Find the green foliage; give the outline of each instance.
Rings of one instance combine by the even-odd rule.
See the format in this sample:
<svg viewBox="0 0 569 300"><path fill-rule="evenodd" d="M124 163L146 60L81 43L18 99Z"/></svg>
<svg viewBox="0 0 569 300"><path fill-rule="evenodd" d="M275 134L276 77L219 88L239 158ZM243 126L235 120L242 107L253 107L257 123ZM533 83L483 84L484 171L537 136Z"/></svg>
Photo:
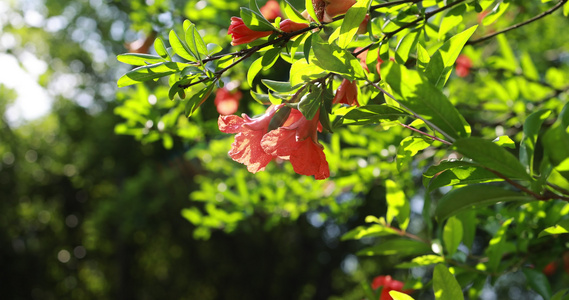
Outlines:
<svg viewBox="0 0 569 300"><path fill-rule="evenodd" d="M3 297L11 299L57 299L156 298L223 299L231 297L285 299L377 299L381 291L370 288L370 279L384 273L404 282L414 297L444 299L479 298L483 289L501 299L516 291L549 299L562 299L569 279L563 268L568 252L569 172L568 38L559 33L568 26L569 5L564 1L362 1L333 18L318 19L318 1L279 1L284 13L272 23L259 10L267 1L134 0L123 2L46 1L5 4L0 49L34 75L24 80L26 87L38 83L53 99L53 114L28 124L12 125L15 94L0 86L0 198L3 275ZM268 132L283 126L295 108L309 120L319 119L322 131L308 137L323 146L331 176L325 181L297 175L285 157L275 158L262 173L252 174L226 156L235 137L219 133L214 98L223 89L243 92L236 115L261 116L267 104L285 104L269 123ZM232 16L241 16L249 29L273 32L248 44L231 49L226 33ZM359 107L337 103L338 87L345 78L355 83ZM278 30L281 18L310 25L288 34ZM361 21L369 16L366 34L358 33ZM390 292L394 299L411 299L402 293ZM299 133L293 138L306 141Z"/></svg>

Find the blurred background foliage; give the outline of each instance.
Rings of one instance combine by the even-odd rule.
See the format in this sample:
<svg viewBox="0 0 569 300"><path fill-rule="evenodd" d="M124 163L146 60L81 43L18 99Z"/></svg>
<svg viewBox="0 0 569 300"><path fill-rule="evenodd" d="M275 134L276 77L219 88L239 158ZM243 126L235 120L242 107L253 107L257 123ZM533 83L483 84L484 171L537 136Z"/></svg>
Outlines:
<svg viewBox="0 0 569 300"><path fill-rule="evenodd" d="M398 126L348 126L322 138L333 179L322 181L296 175L289 164L271 163L266 171L253 175L226 156L233 137L218 132L215 106L206 104L189 120L182 116L183 107L168 99L167 83L159 82L118 90L115 82L129 67L116 61L116 53L153 51L145 42L157 36L164 38L170 29L179 29L186 17L196 24L207 41L229 48L227 29L230 17L238 15L239 1L195 0L68 1L38 0L6 1L0 2L0 61L13 67L3 70L0 85L0 224L1 298L10 299L268 299L360 299L365 296L361 284L382 273L401 278L429 278L426 269L402 270L393 267L400 262L398 256L358 257L354 254L375 240L341 241L340 236L364 222L366 215L385 216L385 179L394 179L412 205L409 232L428 235L431 231L421 217L424 192L421 173L430 165L450 155L434 146L418 154L413 161L396 162L398 144L411 133ZM464 51L473 61L472 73L464 78L452 77L445 92L473 126L474 135L490 138L507 135L519 143L524 118L537 108L549 108L558 112L567 99L569 68L569 38L559 34L560 28L569 28L569 20L559 13L481 45L466 47ZM546 216L567 214L565 205L556 202L531 204L522 217L518 210L505 206L483 210L481 216L487 227L476 233L473 249L484 247L502 222L513 216L534 226L554 224ZM474 287L484 299L533 299L539 296L526 290L525 278L518 272L501 277L493 288L483 281ZM544 10L539 1L511 1L514 7L493 23L482 27L476 34L481 35L529 18ZM224 81L235 82L246 90L245 73L251 60L235 68ZM264 110L248 94L241 100L240 111L254 116ZM264 79L287 80L286 65L282 61L263 74ZM555 287L567 286L568 275L558 269L552 281ZM463 22L477 24L477 14L470 14ZM566 247L566 242L558 238L555 249ZM535 233L526 231L510 233L512 237ZM544 253L543 245L535 246L537 256ZM297 7L303 7L303 1L290 1ZM415 295L417 299L430 298L428 294ZM547 255L561 258L561 251ZM538 267L549 263L543 258Z"/></svg>

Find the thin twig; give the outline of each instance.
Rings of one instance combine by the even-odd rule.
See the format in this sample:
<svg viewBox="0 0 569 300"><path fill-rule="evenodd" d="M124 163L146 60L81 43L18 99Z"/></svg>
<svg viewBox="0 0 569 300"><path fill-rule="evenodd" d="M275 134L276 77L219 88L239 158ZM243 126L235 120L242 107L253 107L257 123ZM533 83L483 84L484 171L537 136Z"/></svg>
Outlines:
<svg viewBox="0 0 569 300"><path fill-rule="evenodd" d="M393 31L384 33L382 40L382 42L388 40L395 35L403 30L413 26L424 20L428 20L431 17L441 12L461 3L466 0L460 0L455 2L454 2L440 8L427 13L423 16L421 16L409 23L408 23L401 27ZM362 48L357 51L353 52L353 55L356 56L369 49L374 43L372 43ZM398 4L411 2L416 3L420 1L398 1L397 0ZM391 3L396 3L394 2L388 2ZM378 6L380 5L375 5Z"/></svg>
<svg viewBox="0 0 569 300"><path fill-rule="evenodd" d="M407 107L398 100L392 95L376 84L368 80L369 85L370 84L392 99L404 108L410 112L411 112L414 117L421 120L426 124L443 135L446 138L452 142L456 141L455 140L455 139L438 127L431 122L422 117Z"/></svg>
<svg viewBox="0 0 569 300"><path fill-rule="evenodd" d="M549 182L547 182L547 185L556 190L559 192L560 192L566 195L569 195L569 191L562 188Z"/></svg>
<svg viewBox="0 0 569 300"><path fill-rule="evenodd" d="M398 123L405 128L409 129L416 132L428 137L432 139L443 143L447 145L451 145L453 144L445 140L429 134L405 124L401 123Z"/></svg>
<svg viewBox="0 0 569 300"><path fill-rule="evenodd" d="M482 42L491 38L495 36L523 26L529 24L546 16L552 13L563 6L568 0L560 0L555 6L544 12L532 18L520 23L511 26L507 28L500 31L496 32L475 40L469 41L465 44L470 45L471 45Z"/></svg>
<svg viewBox="0 0 569 300"><path fill-rule="evenodd" d="M569 201L569 197L566 197L558 195L553 193L549 193L548 191L542 195L539 194L534 192L522 185L518 183L499 172L489 168L483 166L485 169L491 172L497 176L505 180L506 182L522 191L530 195L536 199L536 200L547 201L553 199L558 199L566 201Z"/></svg>

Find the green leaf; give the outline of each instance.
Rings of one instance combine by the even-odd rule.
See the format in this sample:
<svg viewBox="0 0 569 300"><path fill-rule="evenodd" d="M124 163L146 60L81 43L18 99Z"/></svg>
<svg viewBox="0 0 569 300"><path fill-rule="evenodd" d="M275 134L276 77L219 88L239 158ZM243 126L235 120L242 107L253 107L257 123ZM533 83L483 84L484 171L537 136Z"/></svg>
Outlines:
<svg viewBox="0 0 569 300"><path fill-rule="evenodd" d="M541 232L539 233L538 238L540 238L544 236L561 234L568 233L569 233L569 219L566 219L553 226L549 227L545 229Z"/></svg>
<svg viewBox="0 0 569 300"><path fill-rule="evenodd" d="M563 14L566 18L567 17L569 16L569 2L568 2L564 4L563 9Z"/></svg>
<svg viewBox="0 0 569 300"><path fill-rule="evenodd" d="M298 106L299 110L307 120L312 120L320 107L322 90L321 88L314 88L312 92L305 94L301 99Z"/></svg>
<svg viewBox="0 0 569 300"><path fill-rule="evenodd" d="M479 138L469 138L467 139L459 139L453 144L453 148L460 153L472 159L479 164L487 168L498 172L510 178L517 178L531 181L532 179L528 174L523 166L515 156L503 148L490 141Z"/></svg>
<svg viewBox="0 0 569 300"><path fill-rule="evenodd" d="M510 137L506 136L503 135L498 137L491 142L493 142L497 145L503 147L509 148L515 150L516 148L515 143Z"/></svg>
<svg viewBox="0 0 569 300"><path fill-rule="evenodd" d="M289 116L291 111L291 108L287 106L282 106L276 111L270 121L269 126L267 131L269 132L273 130L277 129L283 125L285 123Z"/></svg>
<svg viewBox="0 0 569 300"><path fill-rule="evenodd" d="M445 95L416 70L409 70L399 64L387 63L381 67L381 75L391 87L393 91L398 97L400 104L424 118L427 121L435 125L452 138L468 137L471 131L470 127L462 116Z"/></svg>
<svg viewBox="0 0 569 300"><path fill-rule="evenodd" d="M159 56L152 55L146 54L133 53L129 53L127 54L121 54L117 56L117 60L124 63L137 66L142 66L165 62L165 60Z"/></svg>
<svg viewBox="0 0 569 300"><path fill-rule="evenodd" d="M396 159L397 163L397 169L400 171L403 167L405 165L412 161L413 157L420 151L425 149L431 145L421 137L409 136L401 141L397 151L397 155Z"/></svg>
<svg viewBox="0 0 569 300"><path fill-rule="evenodd" d="M322 24L321 23L316 14L313 4L312 0L305 0L305 4L306 10L311 18L318 24Z"/></svg>
<svg viewBox="0 0 569 300"><path fill-rule="evenodd" d="M406 294L395 290L391 290L390 292L389 290L389 294L393 300L413 300L415 299Z"/></svg>
<svg viewBox="0 0 569 300"><path fill-rule="evenodd" d="M317 78L319 78L324 76L328 73L322 69L314 64L309 64L304 60L298 60L292 64L290 71L290 82L293 86L307 82Z"/></svg>
<svg viewBox="0 0 569 300"><path fill-rule="evenodd" d="M317 34L312 34L312 47L315 57L314 64L327 71L336 73L349 80L352 80L365 78L365 72L358 59L357 59L348 51L342 49L335 44L329 44L322 40Z"/></svg>
<svg viewBox="0 0 569 300"><path fill-rule="evenodd" d="M275 30L274 26L268 21L260 14L255 12L249 8L241 7L240 10L240 15L245 25L250 29L256 31L271 31Z"/></svg>
<svg viewBox="0 0 569 300"><path fill-rule="evenodd" d="M424 72L430 61L430 56L427 50L419 43L418 45L417 43L417 65L418 69Z"/></svg>
<svg viewBox="0 0 569 300"><path fill-rule="evenodd" d="M487 247L485 252L488 258L487 266L489 270L493 272L497 271L499 265L502 259L503 254L505 253L506 235L509 226L512 222L514 218L512 218L505 221L498 230L493 236L489 243L489 246Z"/></svg>
<svg viewBox="0 0 569 300"><path fill-rule="evenodd" d="M153 79L164 77L180 71L186 65L181 63L169 62L162 62L156 64L138 67L128 72L120 78L117 83L119 87L123 87L137 83Z"/></svg>
<svg viewBox="0 0 569 300"><path fill-rule="evenodd" d="M439 40L443 40L446 34L458 25L462 23L463 19L463 15L466 10L466 4L460 4L449 10L447 14L443 17L440 25L438 34Z"/></svg>
<svg viewBox="0 0 569 300"><path fill-rule="evenodd" d="M161 38L157 38L154 42L154 46L155 50L159 56L160 56L164 59L172 60L168 52L162 39Z"/></svg>
<svg viewBox="0 0 569 300"><path fill-rule="evenodd" d="M296 8L295 8L286 0L284 0L284 11L287 17L292 21L298 23L309 23Z"/></svg>
<svg viewBox="0 0 569 300"><path fill-rule="evenodd" d="M542 143L545 151L554 166L559 165L569 157L569 134L568 130L569 126L569 103L566 103L554 125L543 135Z"/></svg>
<svg viewBox="0 0 569 300"><path fill-rule="evenodd" d="M198 57L195 57L199 60L208 55L208 50L206 45L203 39L196 28L194 24L191 24L188 28L185 33L186 37L186 41L189 45L189 46L193 53Z"/></svg>
<svg viewBox="0 0 569 300"><path fill-rule="evenodd" d="M437 88L442 89L449 77L453 66L462 49L468 40L477 28L477 26L473 26L452 37L439 48L433 55L430 60L428 65L424 71L430 82L434 84Z"/></svg>
<svg viewBox="0 0 569 300"><path fill-rule="evenodd" d="M425 187L428 187L428 191L430 192L438 188L445 186L451 186L461 184L469 184L496 181L503 181L498 176L482 167L476 165L472 163L464 161L443 161L438 165L429 167L429 168L423 175L424 177L423 182Z"/></svg>
<svg viewBox="0 0 569 300"><path fill-rule="evenodd" d="M507 69L515 72L519 67L514 53L511 47L508 42L507 38L503 35L497 35L496 38L500 46L501 51L503 56L504 62L501 66Z"/></svg>
<svg viewBox="0 0 569 300"><path fill-rule="evenodd" d="M541 272L537 270L523 267L522 270L525 276L526 276L527 282L532 289L542 296L545 300L549 300L552 296L552 292L550 284L546 276Z"/></svg>
<svg viewBox="0 0 569 300"><path fill-rule="evenodd" d="M410 262L406 262L396 265L396 268L411 268L428 266L436 264L443 263L445 259L441 256L432 254L430 255L425 255L413 258Z"/></svg>
<svg viewBox="0 0 569 300"><path fill-rule="evenodd" d="M359 125L368 124L378 123L383 120L396 120L402 117L409 116L409 114L403 110L394 106L389 105L385 104L379 105L368 105L355 108L351 110L343 116L344 119L351 120L355 120L355 122L344 122L344 124L355 124Z"/></svg>
<svg viewBox="0 0 569 300"><path fill-rule="evenodd" d="M541 110L533 113L527 117L524 123L523 132L523 137L520 146L519 158L522 165L526 168L526 172L533 175L534 173L533 167L534 163L534 154L535 148L540 130L543 123L547 118L551 112L550 110Z"/></svg>
<svg viewBox="0 0 569 300"><path fill-rule="evenodd" d="M207 86L197 93L190 98L186 104L185 109L185 114L187 117L191 117L191 116L201 105L209 96L214 88L215 84L209 84L211 85Z"/></svg>
<svg viewBox="0 0 569 300"><path fill-rule="evenodd" d="M463 296L462 290L455 278L443 264L440 264L435 267L433 277L433 287L435 295L435 299L440 300L459 300L464 299L464 294Z"/></svg>
<svg viewBox="0 0 569 300"><path fill-rule="evenodd" d="M399 235L399 232L393 229L386 225L382 224L373 224L369 226L359 226L351 230L343 235L341 239L342 241L351 239L358 240L363 238L376 237L390 235Z"/></svg>
<svg viewBox="0 0 569 300"><path fill-rule="evenodd" d="M184 42L181 41L177 35L174 30L171 30L169 34L169 41L175 53L179 55L181 57L189 61L195 62L197 61L195 57L191 52L191 51Z"/></svg>
<svg viewBox="0 0 569 300"><path fill-rule="evenodd" d="M569 288L568 288L561 290L556 293L551 299L552 300L567 300L569 295ZM567 7L568 6L566 2L565 7Z"/></svg>
<svg viewBox="0 0 569 300"><path fill-rule="evenodd" d="M483 22L482 22L484 26L488 26L494 22L503 15L509 6L510 5L510 1L498 1L496 7L488 14L484 17Z"/></svg>
<svg viewBox="0 0 569 300"><path fill-rule="evenodd" d="M181 212L182 216L190 222L195 225L200 225L202 222L202 214L199 210L199 209L195 207L190 207L192 208L184 208Z"/></svg>
<svg viewBox="0 0 569 300"><path fill-rule="evenodd" d="M271 90L280 93L289 93L298 90L302 85L300 84L293 86L288 82L282 82L265 79L262 79L261 82Z"/></svg>
<svg viewBox="0 0 569 300"><path fill-rule="evenodd" d="M265 52L262 56L261 64L262 66L262 70L267 70L273 66L277 60L282 49L278 48L274 48Z"/></svg>
<svg viewBox="0 0 569 300"><path fill-rule="evenodd" d="M252 90L251 89L250 93L253 99L257 101L259 103L264 105L265 104L270 103L270 100L269 95L255 92Z"/></svg>
<svg viewBox="0 0 569 300"><path fill-rule="evenodd" d="M452 256L457 250L459 245L462 240L463 232L463 227L461 221L454 216L448 219L443 229L443 239L444 243L448 256Z"/></svg>
<svg viewBox="0 0 569 300"><path fill-rule="evenodd" d="M463 229L463 233L462 242L464 245L470 249L472 247L476 233L476 212L472 210L464 211L458 214L457 213L457 218L461 221Z"/></svg>
<svg viewBox="0 0 569 300"><path fill-rule="evenodd" d="M432 252L430 245L425 243L413 240L405 239L393 239L384 241L374 246L366 248L357 252L357 255L373 256L374 255L397 255L408 256L426 254Z"/></svg>
<svg viewBox="0 0 569 300"><path fill-rule="evenodd" d="M535 65L531 59L531 57L528 52L524 51L522 54L521 59L521 63L523 72L525 76L526 77L533 80L537 80L536 81L540 79L539 74Z"/></svg>
<svg viewBox="0 0 569 300"><path fill-rule="evenodd" d="M369 9L370 4L372 0L361 0L356 2L353 6L349 8L345 15L343 22L340 28L340 33L338 41L338 46L343 49L344 49L349 45L356 35L360 25L364 19Z"/></svg>
<svg viewBox="0 0 569 300"><path fill-rule="evenodd" d="M406 199L405 195L401 189L397 185L394 181L390 180L385 180L386 190L386 201L388 208L386 218L389 225L396 217L398 222L401 229L406 230L409 223L410 211L410 207L409 203Z"/></svg>
<svg viewBox="0 0 569 300"><path fill-rule="evenodd" d="M207 49L207 53L208 55L212 55L217 53L223 50L224 49L220 46L216 44L212 43L208 43L206 47Z"/></svg>
<svg viewBox="0 0 569 300"><path fill-rule="evenodd" d="M411 52L415 49L420 35L419 34L420 30L414 30L405 35L401 38L396 48L395 57L396 61L401 64L405 64L407 61Z"/></svg>
<svg viewBox="0 0 569 300"><path fill-rule="evenodd" d="M436 218L441 221L464 210L491 205L499 202L520 201L528 202L534 200L533 198L522 193L509 190L497 186L481 184L471 185L450 191L439 200L435 212Z"/></svg>
<svg viewBox="0 0 569 300"><path fill-rule="evenodd" d="M247 81L249 85L249 86L253 87L253 81L256 75L261 71L262 67L262 62L263 58L261 57L254 61L249 68L247 74Z"/></svg>

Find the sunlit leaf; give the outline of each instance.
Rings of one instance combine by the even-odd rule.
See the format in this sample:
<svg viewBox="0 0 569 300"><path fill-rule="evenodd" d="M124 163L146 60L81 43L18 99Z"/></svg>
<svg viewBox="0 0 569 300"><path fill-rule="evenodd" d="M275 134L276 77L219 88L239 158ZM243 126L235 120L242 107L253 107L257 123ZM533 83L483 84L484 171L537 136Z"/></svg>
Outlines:
<svg viewBox="0 0 569 300"><path fill-rule="evenodd" d="M533 113L527 117L524 123L523 132L524 135L520 144L520 151L519 153L520 161L525 168L529 174L534 174L534 154L535 148L537 141L539 132L544 121L545 121L552 111L548 110L541 110Z"/></svg>
<svg viewBox="0 0 569 300"><path fill-rule="evenodd" d="M369 226L359 226L356 228L351 230L343 235L341 239L344 240L354 239L356 240L364 238L383 236L390 235L397 235L400 233L386 225L380 224L373 224Z"/></svg>
<svg viewBox="0 0 569 300"><path fill-rule="evenodd" d="M360 0L350 7L346 13L342 24L340 28L339 36L338 41L338 46L343 49L347 47L354 38L355 34L356 35L360 25L364 19L369 9L370 4L372 0Z"/></svg>
<svg viewBox="0 0 569 300"><path fill-rule="evenodd" d="M175 73L179 71L186 66L185 64L172 62L162 62L156 64L138 67L128 72L120 78L117 83L119 87L123 87L145 81L158 78L164 77Z"/></svg>
<svg viewBox="0 0 569 300"><path fill-rule="evenodd" d="M348 51L342 49L335 44L329 44L322 40L317 34L312 34L312 47L316 59L314 63L324 70L342 75L349 80L360 79L365 78L364 70L359 61Z"/></svg>
<svg viewBox="0 0 569 300"><path fill-rule="evenodd" d="M496 186L484 184L477 184L475 185L470 185L457 189L451 191L444 195L438 202L435 212L436 218L441 221L464 210L487 206L501 202L507 202L514 201L525 202L534 200L533 198L522 193L509 190Z"/></svg>
<svg viewBox="0 0 569 300"><path fill-rule="evenodd" d="M305 94L301 99L298 106L299 110L307 120L312 120L320 107L321 99L322 89L318 88L314 88L312 92Z"/></svg>
<svg viewBox="0 0 569 300"><path fill-rule="evenodd" d="M405 138L401 141L397 151L397 156L396 158L398 171L402 169L404 165L408 164L418 152L427 148L431 145L421 137L410 136Z"/></svg>
<svg viewBox="0 0 569 300"><path fill-rule="evenodd" d="M433 277L433 287L435 295L435 300L459 300L464 299L464 294L463 296L462 290L455 278L443 264L440 264L435 267Z"/></svg>
<svg viewBox="0 0 569 300"><path fill-rule="evenodd" d="M171 58L162 39L161 38L157 38L154 42L154 48L158 55L165 59L171 60Z"/></svg>
<svg viewBox="0 0 569 300"><path fill-rule="evenodd" d="M569 233L569 219L566 219L553 226L547 228L540 232L538 236L540 238L544 236L551 235L555 235L560 234Z"/></svg>
<svg viewBox="0 0 569 300"><path fill-rule="evenodd" d="M507 236L506 235L509 225L512 223L513 219L509 219L504 221L501 226L490 241L488 246L485 252L488 257L487 268L491 271L495 271L497 270L503 255L506 250L504 246L505 245Z"/></svg>
<svg viewBox="0 0 569 300"><path fill-rule="evenodd" d="M381 69L382 76L390 86L396 95L397 100L408 109L416 113L429 122L435 125L451 137L453 138L466 137L470 135L470 127L462 116L445 95L417 71L407 69L399 64L387 63Z"/></svg>
<svg viewBox="0 0 569 300"><path fill-rule="evenodd" d="M410 206L403 192L397 185L398 184L391 180L385 180L386 192L387 212L386 216L387 222L390 223L396 218L399 224L399 227L404 230L406 229L409 223L410 211Z"/></svg>
<svg viewBox="0 0 569 300"><path fill-rule="evenodd" d="M462 240L463 232L463 227L461 221L457 218L453 216L448 219L443 229L443 239L446 251L449 256L452 256L457 250Z"/></svg>
<svg viewBox="0 0 569 300"><path fill-rule="evenodd" d="M193 62L197 61L195 57L196 56L191 53L191 51L185 43L179 39L179 38L174 30L171 30L169 34L169 41L175 53L179 55L181 57L189 61L193 61Z"/></svg>
<svg viewBox="0 0 569 300"><path fill-rule="evenodd" d="M476 30L478 26L473 26L452 37L439 48L432 56L424 72L430 82L440 89L444 86L450 75L452 68L462 49L468 40Z"/></svg>
<svg viewBox="0 0 569 300"><path fill-rule="evenodd" d="M414 298L406 294L395 290L391 290L390 292L389 290L389 294L393 300L414 300Z"/></svg>
<svg viewBox="0 0 569 300"><path fill-rule="evenodd" d="M270 31L275 30L274 26L268 21L259 13L257 13L252 10L248 8L240 7L240 15L245 25L250 29L256 31Z"/></svg>
<svg viewBox="0 0 569 300"><path fill-rule="evenodd" d="M185 110L185 114L187 117L191 117L191 116L201 105L209 96L211 93L215 85L213 84L209 84L211 85L207 86L197 93L190 98L186 104Z"/></svg>
<svg viewBox="0 0 569 300"><path fill-rule="evenodd" d="M466 139L459 139L453 144L453 148L457 150L460 153L472 159L476 162L483 166L496 171L510 178L518 178L527 180L531 180L531 178L517 158L505 149L497 145L490 141L479 138L470 138Z"/></svg>
<svg viewBox="0 0 569 300"><path fill-rule="evenodd" d="M116 57L118 61L132 65L138 66L142 66L154 64L162 62L165 62L165 60L159 56L152 55L146 54L133 53L129 53L127 54L121 54Z"/></svg>
<svg viewBox="0 0 569 300"><path fill-rule="evenodd" d="M421 267L438 264L444 262L444 258L441 256L432 254L430 255L425 255L413 258L410 262L406 262L396 265L396 268L410 268Z"/></svg>
<svg viewBox="0 0 569 300"><path fill-rule="evenodd" d="M252 88L253 84L253 81L256 75L261 71L262 67L262 63L263 57L259 58L252 63L247 72L247 81L250 87L251 86Z"/></svg>
<svg viewBox="0 0 569 300"><path fill-rule="evenodd" d="M397 255L406 256L426 254L432 252L430 245L425 243L413 240L405 239L392 239L390 240L384 241L376 245L359 251L357 255L373 256L374 255Z"/></svg>
<svg viewBox="0 0 569 300"><path fill-rule="evenodd" d="M305 4L306 10L311 18L316 22L316 23L321 24L321 23L316 14L314 6L312 0L305 0Z"/></svg>

